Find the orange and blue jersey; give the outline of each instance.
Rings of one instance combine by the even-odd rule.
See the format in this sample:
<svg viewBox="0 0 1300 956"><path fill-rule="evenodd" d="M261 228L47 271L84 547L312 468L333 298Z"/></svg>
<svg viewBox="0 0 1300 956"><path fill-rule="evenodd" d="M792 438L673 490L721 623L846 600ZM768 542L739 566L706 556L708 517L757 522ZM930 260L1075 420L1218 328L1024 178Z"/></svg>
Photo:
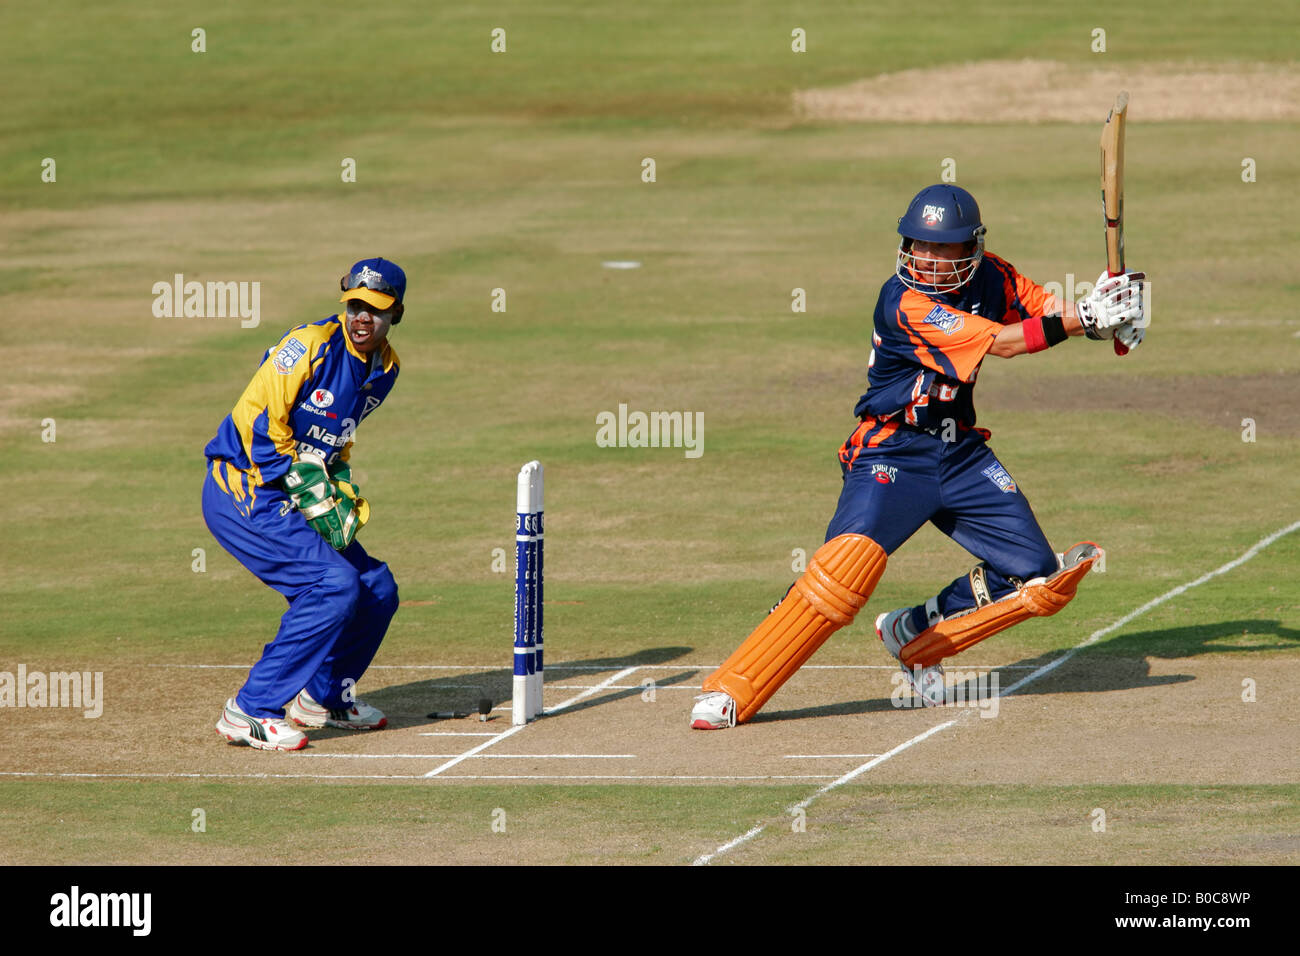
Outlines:
<svg viewBox="0 0 1300 956"><path fill-rule="evenodd" d="M347 461L357 425L386 399L399 373L398 357L387 342L374 362L354 348L338 315L333 316L289 330L276 345L267 350L251 381L204 450L213 476L222 491L231 496L246 515L251 511L259 489L269 486L278 488L280 480L303 450L318 453L329 463Z"/></svg>
<svg viewBox="0 0 1300 956"><path fill-rule="evenodd" d="M854 409L862 421L839 451L844 485L826 534L827 541L842 534L864 534L891 554L926 523L931 523L984 562L988 590L995 601L1015 591L1023 581L1052 573L1057 567L1055 554L1035 517L1022 489L989 447L987 430L976 428L972 395L978 371L997 334L1007 325L1035 317L1056 306L1054 298L1001 259L986 253L969 283L952 293L928 294L910 289L895 275L882 288L876 310L867 390ZM951 617L976 606L970 579L964 574L942 590L934 602L938 614ZM928 606L913 607L911 624L918 633L933 623Z"/></svg>
<svg viewBox="0 0 1300 956"><path fill-rule="evenodd" d="M973 402L974 383L983 360L1001 328L1044 313L1052 304L1052 296L1000 258L986 252L970 282L954 292L934 294L908 288L895 274L883 285L876 307L867 379L868 387L853 410L861 422L841 449L841 461L850 468L864 448L876 448L901 428L935 431L949 425L962 432L974 429L976 418Z"/></svg>

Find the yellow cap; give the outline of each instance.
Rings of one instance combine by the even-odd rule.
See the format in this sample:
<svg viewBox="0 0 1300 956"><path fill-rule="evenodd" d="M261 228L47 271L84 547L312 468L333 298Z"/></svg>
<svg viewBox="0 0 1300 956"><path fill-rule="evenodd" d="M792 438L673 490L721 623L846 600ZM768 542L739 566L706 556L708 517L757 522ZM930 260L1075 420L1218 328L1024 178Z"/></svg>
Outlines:
<svg viewBox="0 0 1300 956"><path fill-rule="evenodd" d="M339 301L344 302L354 299L359 299L383 311L388 310L396 301L394 296L386 295L380 292L363 287L345 291Z"/></svg>

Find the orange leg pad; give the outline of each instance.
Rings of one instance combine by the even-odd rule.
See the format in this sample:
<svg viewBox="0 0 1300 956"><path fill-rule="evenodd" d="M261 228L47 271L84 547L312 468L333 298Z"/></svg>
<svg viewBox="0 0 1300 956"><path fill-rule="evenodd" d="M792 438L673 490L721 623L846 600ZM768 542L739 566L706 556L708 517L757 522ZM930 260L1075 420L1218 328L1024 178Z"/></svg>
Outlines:
<svg viewBox="0 0 1300 956"><path fill-rule="evenodd" d="M716 672L703 681L704 691L724 691L736 701L738 723L749 720L799 667L806 662L833 632L850 623L867 600L885 569L887 554L875 541L863 535L845 534L828 541L815 552L806 571L795 583L790 592Z"/></svg>
<svg viewBox="0 0 1300 956"><path fill-rule="evenodd" d="M1086 575L1101 554L1095 549L1090 555L1044 579L1026 585L1011 595L972 611L940 622L923 632L903 647L900 661L907 667L929 667L976 644L990 636L1034 616L1049 616L1055 614L1074 598L1080 580Z"/></svg>

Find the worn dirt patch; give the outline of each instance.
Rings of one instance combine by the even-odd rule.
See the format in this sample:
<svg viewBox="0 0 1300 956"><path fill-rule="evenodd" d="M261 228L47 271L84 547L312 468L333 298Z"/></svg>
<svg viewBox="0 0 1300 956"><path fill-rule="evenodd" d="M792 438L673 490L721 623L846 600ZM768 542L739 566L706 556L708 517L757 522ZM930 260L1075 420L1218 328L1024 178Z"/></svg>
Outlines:
<svg viewBox="0 0 1300 956"><path fill-rule="evenodd" d="M991 61L950 67L908 70L876 76L836 87L796 91L791 104L796 115L804 119L850 122L991 123L1094 122L1104 118L1104 111L1119 90L1128 89L1132 95L1129 117L1143 121L1279 121L1300 119L1300 70L1292 65L1210 65L1194 63L1149 64L1137 69L1084 69L1052 61L1026 59L1015 61ZM939 91L938 95L917 96L917 90Z"/></svg>
<svg viewBox="0 0 1300 956"><path fill-rule="evenodd" d="M1077 411L1084 407L1096 411L1125 411L1164 415L1206 426L1241 432L1243 419L1253 419L1257 436L1300 437L1300 392L1295 372L1273 374L1205 376L1138 377L1124 374L1092 375L1074 382L1064 379L1011 381L1003 379L982 384L977 397L981 411L1017 411L1031 408L1042 411Z"/></svg>

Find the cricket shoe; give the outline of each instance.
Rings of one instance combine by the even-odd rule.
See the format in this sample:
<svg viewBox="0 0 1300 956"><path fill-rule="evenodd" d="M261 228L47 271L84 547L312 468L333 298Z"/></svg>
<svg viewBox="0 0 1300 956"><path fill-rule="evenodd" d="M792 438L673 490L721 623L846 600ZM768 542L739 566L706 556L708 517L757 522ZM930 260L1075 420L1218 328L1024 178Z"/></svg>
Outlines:
<svg viewBox="0 0 1300 956"><path fill-rule="evenodd" d="M345 709L328 709L314 701L306 691L302 690L290 706L288 713L290 719L300 726L317 728L328 726L351 730L370 730L384 728L387 723L386 716L376 708L358 700L352 702L351 706Z"/></svg>
<svg viewBox="0 0 1300 956"><path fill-rule="evenodd" d="M691 725L692 729L714 730L734 727L736 722L736 707L734 699L724 692L710 692L697 697L691 716Z"/></svg>
<svg viewBox="0 0 1300 956"><path fill-rule="evenodd" d="M923 667L910 668L901 663L902 648L917 636L910 624L911 607L880 614L875 620L875 629L878 636L892 655L899 660L901 669L914 693L921 700L922 706L942 706L947 702L943 668L939 664Z"/></svg>
<svg viewBox="0 0 1300 956"><path fill-rule="evenodd" d="M233 698L228 700L216 725L217 732L232 743L265 750L295 751L307 746L308 740L305 734L295 729L283 718L256 718L243 713Z"/></svg>

